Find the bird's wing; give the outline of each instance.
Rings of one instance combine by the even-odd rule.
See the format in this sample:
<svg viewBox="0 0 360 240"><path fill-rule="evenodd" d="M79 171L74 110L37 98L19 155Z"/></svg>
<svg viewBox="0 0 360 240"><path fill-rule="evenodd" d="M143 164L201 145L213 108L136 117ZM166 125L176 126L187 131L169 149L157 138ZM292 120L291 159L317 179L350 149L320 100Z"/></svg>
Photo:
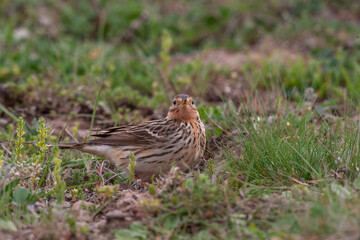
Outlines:
<svg viewBox="0 0 360 240"><path fill-rule="evenodd" d="M96 134L91 135L98 138L89 141L85 144L105 145L116 146L134 146L145 145L163 142L166 142L171 134L166 134L165 131L170 131L168 126L169 120L165 119L150 121L145 123L137 125L132 125L116 127L112 127L107 129L101 130Z"/></svg>

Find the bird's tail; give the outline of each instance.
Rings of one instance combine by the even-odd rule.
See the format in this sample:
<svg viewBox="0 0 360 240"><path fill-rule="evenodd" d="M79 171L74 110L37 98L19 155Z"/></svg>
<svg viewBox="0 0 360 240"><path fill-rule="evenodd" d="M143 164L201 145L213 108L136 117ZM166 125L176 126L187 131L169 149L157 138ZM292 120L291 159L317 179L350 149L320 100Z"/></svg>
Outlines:
<svg viewBox="0 0 360 240"><path fill-rule="evenodd" d="M78 148L81 144L82 143L60 143L56 146L59 147L61 149L74 149ZM50 146L54 146L56 145L52 145Z"/></svg>

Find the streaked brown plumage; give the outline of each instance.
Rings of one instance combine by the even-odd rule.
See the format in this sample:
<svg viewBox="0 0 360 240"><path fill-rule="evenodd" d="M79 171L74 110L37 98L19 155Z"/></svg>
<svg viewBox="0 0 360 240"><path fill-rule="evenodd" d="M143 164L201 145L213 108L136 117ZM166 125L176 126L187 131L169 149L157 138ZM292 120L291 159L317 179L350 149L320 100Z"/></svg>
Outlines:
<svg viewBox="0 0 360 240"><path fill-rule="evenodd" d="M182 169L188 168L197 164L204 153L206 144L205 132L205 128L200 119L199 115L192 97L184 94L179 94L172 102L166 118L157 120L149 121L141 124L116 127L105 129L94 135L96 138L85 143L60 145L61 148L72 148L80 151L97 155L113 162L126 172L129 161L129 154L134 153L136 163L135 170L135 175L144 181L150 180L152 176L168 172L173 165L175 164Z"/></svg>

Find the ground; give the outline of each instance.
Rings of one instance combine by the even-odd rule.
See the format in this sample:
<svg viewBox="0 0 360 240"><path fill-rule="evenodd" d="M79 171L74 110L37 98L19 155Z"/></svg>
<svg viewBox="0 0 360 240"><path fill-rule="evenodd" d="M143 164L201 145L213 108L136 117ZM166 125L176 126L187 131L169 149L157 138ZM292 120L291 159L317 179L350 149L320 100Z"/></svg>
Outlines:
<svg viewBox="0 0 360 240"><path fill-rule="evenodd" d="M0 239L333 239L358 239L360 217L359 138L360 134L359 93L360 5L353 1L307 0L281 1L190 1L184 0L173 2L159 0L143 1L65 1L42 0L38 1L5 1L0 4L0 72L0 209ZM87 141L91 129L95 129L140 122L164 117L173 97L180 92L194 96L202 121L206 124L207 150L198 166L188 172L181 172L176 167L147 186L124 174L111 163L91 155L69 150L60 151L55 147L58 142Z"/></svg>

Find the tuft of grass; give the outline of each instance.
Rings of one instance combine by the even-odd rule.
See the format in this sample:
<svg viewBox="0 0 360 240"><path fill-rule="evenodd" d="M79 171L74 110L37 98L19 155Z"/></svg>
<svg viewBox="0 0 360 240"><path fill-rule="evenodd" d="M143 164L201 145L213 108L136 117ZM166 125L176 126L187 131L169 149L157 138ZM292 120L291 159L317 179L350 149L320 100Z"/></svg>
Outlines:
<svg viewBox="0 0 360 240"><path fill-rule="evenodd" d="M55 146L53 157L54 168L52 173L53 177L54 185L56 194L56 198L58 202L58 204L61 204L63 202L64 198L64 192L66 185L64 181L63 181L60 173L62 169L61 168L62 159L58 158L59 153L59 149L56 147Z"/></svg>
<svg viewBox="0 0 360 240"><path fill-rule="evenodd" d="M357 175L357 168L360 158L357 145L358 141L358 126L357 122L344 118L340 118L330 121L325 119L314 110L300 113L296 111L288 114L284 116L280 115L256 117L246 116L244 120L234 119L239 133L245 133L245 135L240 134L238 142L244 147L239 156L232 151L224 150L231 174L240 181L239 183L248 183L271 186L277 186L290 185L296 183L305 183L312 180L324 180L329 179L336 171L343 177L343 172L347 172L348 177L353 177Z"/></svg>
<svg viewBox="0 0 360 240"><path fill-rule="evenodd" d="M131 184L132 180L134 180L135 176L135 171L136 161L134 161L135 157L133 153L132 152L129 156L129 163L127 169L129 173L129 187Z"/></svg>
<svg viewBox="0 0 360 240"><path fill-rule="evenodd" d="M354 105L358 104L359 94L359 87L356 79L360 74L359 69L359 60L358 56L353 56L341 48L332 54L331 59L317 58L306 59L299 57L294 62L288 63L280 63L266 59L260 63L260 72L258 64L255 65L249 64L247 71L251 70L256 73L260 73L257 80L257 88L268 88L275 85L280 84L288 96L295 101L301 101L302 95L307 88L313 88L320 100L333 98L338 102L343 101L346 95L346 101ZM296 94L297 90L301 94Z"/></svg>
<svg viewBox="0 0 360 240"><path fill-rule="evenodd" d="M16 131L17 133L17 138L15 141L15 152L14 159L13 159L15 163L22 162L23 158L23 151L24 145L23 145L25 140L24 137L24 122L23 118L20 117L18 120L18 126Z"/></svg>

